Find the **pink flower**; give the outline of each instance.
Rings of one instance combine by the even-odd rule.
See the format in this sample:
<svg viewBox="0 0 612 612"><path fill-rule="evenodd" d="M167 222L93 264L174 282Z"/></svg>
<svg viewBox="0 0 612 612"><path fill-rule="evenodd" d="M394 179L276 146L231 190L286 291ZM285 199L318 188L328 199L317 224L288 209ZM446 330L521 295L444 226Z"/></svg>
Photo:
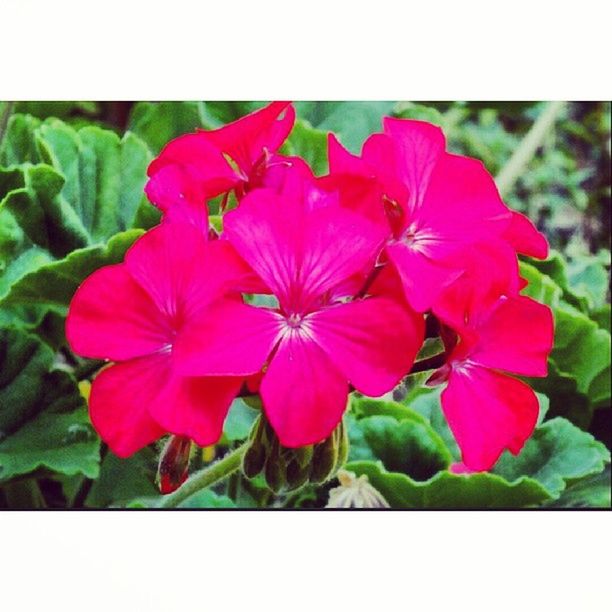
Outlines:
<svg viewBox="0 0 612 612"><path fill-rule="evenodd" d="M549 308L527 297L516 294L502 295L494 292L497 279L494 275L487 278L487 261L483 261L480 269L482 284L493 290L487 295L476 291L477 284L469 279L457 281L443 292L434 309L436 316L458 334L459 341L453 349L445 366L432 375L428 384L448 383L442 394L442 408L452 431L462 452L462 471L479 471L491 469L505 448L516 455L533 431L538 417L538 400L529 386L503 372L529 376L545 376L547 372L547 359L553 344L553 317Z"/></svg>
<svg viewBox="0 0 612 612"><path fill-rule="evenodd" d="M126 457L168 432L191 438L203 447L218 441L226 414L243 381L243 377L185 377L177 371L174 353L176 338L193 317L204 315L217 298L249 277L250 271L228 242L220 241L207 242L198 230L189 224L174 223L158 226L139 239L126 254L124 263L101 268L88 277L77 291L70 305L66 326L67 339L73 351L83 356L117 362L99 373L93 382L90 399L90 414L95 428L118 456Z"/></svg>
<svg viewBox="0 0 612 612"><path fill-rule="evenodd" d="M224 236L253 268L278 300L278 308L259 308L233 300L218 301L214 314L194 320L180 337L176 345L176 356L183 373L190 375L248 376L263 371L260 390L266 415L284 446L295 447L316 443L328 437L339 422L345 410L350 383L364 394L378 396L392 389L409 370L423 339L423 319L389 296L355 298L355 284L349 281L373 265L385 238L385 230L353 212L339 207L333 197L292 180L287 182L282 194L270 189L258 189L246 195L239 207L225 215Z"/></svg>
<svg viewBox="0 0 612 612"><path fill-rule="evenodd" d="M295 119L295 112L288 102L275 102L219 129L207 131L203 130L177 138L167 144L148 169L149 180L145 188L148 198L163 211L167 220L186 219L201 227L207 221L206 200L233 190L241 197L247 190L265 183L267 170L298 162L290 158L283 158L273 155L290 133Z"/></svg>
<svg viewBox="0 0 612 612"><path fill-rule="evenodd" d="M323 179L327 186L337 187L341 194L348 193L351 208L356 200L353 193L360 189L359 210L375 221L387 220L391 235L386 250L387 257L399 272L408 301L417 311L425 311L431 308L441 290L462 274L467 267L466 252L493 241L510 243L517 251L539 257L546 256L547 248L546 241L525 216L510 211L501 200L492 178L480 161L446 152L444 135L439 128L425 122L384 118L384 134L374 134L364 143L361 158L350 154L331 136L329 142L330 176Z"/></svg>

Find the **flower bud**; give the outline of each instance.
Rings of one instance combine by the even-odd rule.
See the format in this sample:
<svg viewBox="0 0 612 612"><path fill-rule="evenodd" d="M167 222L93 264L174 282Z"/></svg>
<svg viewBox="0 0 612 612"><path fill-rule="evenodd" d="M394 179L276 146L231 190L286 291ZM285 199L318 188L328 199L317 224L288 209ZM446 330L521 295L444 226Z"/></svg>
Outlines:
<svg viewBox="0 0 612 612"><path fill-rule="evenodd" d="M249 437L248 447L243 458L242 467L243 474L250 479L262 472L269 488L276 493L292 491L298 489L309 482L316 484L329 480L344 463L348 454L348 436L342 421L331 435L320 443L297 448L288 448L281 445L275 433L262 414L254 424Z"/></svg>
<svg viewBox="0 0 612 612"><path fill-rule="evenodd" d="M187 478L192 444L190 439L182 436L177 436L171 435L161 452L159 460L157 475L157 481L161 493L165 495L171 493L180 487Z"/></svg>

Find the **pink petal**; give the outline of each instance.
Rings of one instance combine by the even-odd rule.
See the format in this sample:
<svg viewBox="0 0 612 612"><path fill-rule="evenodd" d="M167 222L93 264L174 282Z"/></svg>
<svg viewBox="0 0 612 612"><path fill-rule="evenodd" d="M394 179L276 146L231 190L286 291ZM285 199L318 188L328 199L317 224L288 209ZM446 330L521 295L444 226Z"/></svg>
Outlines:
<svg viewBox="0 0 612 612"><path fill-rule="evenodd" d="M501 299L485 321L478 326L477 331L479 338L476 346L470 356L471 360L487 367L503 370L517 374L532 376L547 376L547 359L554 341L554 324L551 309L525 296L517 296Z"/></svg>
<svg viewBox="0 0 612 612"><path fill-rule="evenodd" d="M174 344L173 353L178 368L184 375L221 375L238 376L254 374L260 371L276 343L282 323L281 317L272 311L247 305L239 301L222 299L188 323L178 336Z"/></svg>
<svg viewBox="0 0 612 612"><path fill-rule="evenodd" d="M358 391L370 396L379 396L393 389L409 371L422 344L424 332L424 321L422 316L417 315L394 301L386 298L372 298L344 304L321 310L308 317L314 340L327 354L330 359Z"/></svg>
<svg viewBox="0 0 612 612"><path fill-rule="evenodd" d="M289 102L274 102L265 107L241 118L216 130L201 132L215 147L227 154L236 162L243 171L249 173L253 165L262 155L265 148L270 152L275 152L282 144L292 130L295 119L295 111Z"/></svg>
<svg viewBox="0 0 612 612"><path fill-rule="evenodd" d="M224 237L230 241L241 255L259 275L265 283L279 299L287 300L298 265L298 252L300 220L293 217L278 194L271 190L262 189L247 194L238 208L227 213L224 218Z"/></svg>
<svg viewBox="0 0 612 612"><path fill-rule="evenodd" d="M284 194L282 198L271 190L257 190L247 195L238 208L225 215L224 234L278 298L284 308L290 311L307 309L316 298L373 262L386 235L384 229L349 211L333 206L326 206L312 211L302 192L295 194Z"/></svg>
<svg viewBox="0 0 612 612"><path fill-rule="evenodd" d="M520 213L513 211L511 221L504 234L504 236L517 252L539 259L546 259L548 256L548 243L544 235L538 231L529 218Z"/></svg>
<svg viewBox="0 0 612 612"><path fill-rule="evenodd" d="M77 290L71 302L66 322L66 337L72 350L82 356L101 359L124 360L156 352L168 344L171 332L169 323L146 292L133 280L123 264L102 267L88 277Z"/></svg>
<svg viewBox="0 0 612 612"><path fill-rule="evenodd" d="M148 177L153 177L163 168L170 165L177 165L187 169L191 178L199 183L197 188L206 193L209 198L215 196L234 187L242 178L232 168L219 149L207 138L206 133L195 133L182 136L173 140L165 146L158 157L151 162L147 171Z"/></svg>
<svg viewBox="0 0 612 612"><path fill-rule="evenodd" d="M510 222L511 213L502 201L492 178L480 161L465 157L445 153L439 159L430 177L428 188L420 208L412 217L419 231L435 237L441 244L436 246L436 253L438 257L452 254L452 250L457 243L470 243L480 239L486 239L492 235L501 235Z"/></svg>
<svg viewBox="0 0 612 612"><path fill-rule="evenodd" d="M529 386L518 380L475 365L466 365L462 369L454 368L450 376L449 382L441 397L443 412L462 452L463 463L468 470L481 471L490 469L505 449L509 449L513 454L518 454L535 427L538 414L538 403L537 398Z"/></svg>
<svg viewBox="0 0 612 612"><path fill-rule="evenodd" d="M145 187L145 191L149 200L164 212L164 220L193 223L206 237L208 234L208 212L206 204L207 195L200 182L193 178L185 167L174 165L169 165L162 168L151 177Z"/></svg>
<svg viewBox="0 0 612 612"><path fill-rule="evenodd" d="M125 263L131 275L152 298L160 309L173 323L175 330L215 299L227 292L236 283L246 281L253 273L226 241L207 241L200 230L190 224L176 222L159 226L149 231L132 246L126 255Z"/></svg>
<svg viewBox="0 0 612 612"><path fill-rule="evenodd" d="M370 222L362 216L343 209L328 207L311 214L306 221L303 237L304 242L299 279L302 293L302 305L322 295L353 275L362 272L374 264L387 234L386 228Z"/></svg>
<svg viewBox="0 0 612 612"><path fill-rule="evenodd" d="M105 369L98 374L93 383L89 402L91 419L94 427L113 452L120 457L127 457L161 437L166 432L150 415L149 408L163 391L170 375L170 356L167 354L131 360Z"/></svg>
<svg viewBox="0 0 612 612"><path fill-rule="evenodd" d="M374 179L374 173L362 159L358 156L354 155L344 148L338 139L333 133L328 133L328 154L330 174L347 174L367 176Z"/></svg>
<svg viewBox="0 0 612 612"><path fill-rule="evenodd" d="M383 121L385 133L392 139L397 152L397 158L398 178L405 184L409 192L408 211L411 216L421 207L427 190L433 170L444 151L445 145L445 138L441 129L428 123L414 120L405 120L386 117Z"/></svg>
<svg viewBox="0 0 612 612"><path fill-rule="evenodd" d="M425 312L431 308L441 291L461 274L461 270L445 266L401 242L389 244L386 250L390 260L396 268L403 285L407 301L418 312Z"/></svg>
<svg viewBox="0 0 612 612"><path fill-rule="evenodd" d="M163 427L174 434L186 436L192 439L200 446L208 446L216 443L221 436L224 422L232 402L237 395L242 385L243 379L234 377L186 377L174 376L162 393L151 402L149 410L154 419Z"/></svg>
<svg viewBox="0 0 612 612"><path fill-rule="evenodd" d="M317 443L328 437L339 423L346 408L348 393L348 387L345 376L339 372L323 351L311 340L293 333L281 343L264 376L260 389L265 412L282 445L288 447L297 447Z"/></svg>

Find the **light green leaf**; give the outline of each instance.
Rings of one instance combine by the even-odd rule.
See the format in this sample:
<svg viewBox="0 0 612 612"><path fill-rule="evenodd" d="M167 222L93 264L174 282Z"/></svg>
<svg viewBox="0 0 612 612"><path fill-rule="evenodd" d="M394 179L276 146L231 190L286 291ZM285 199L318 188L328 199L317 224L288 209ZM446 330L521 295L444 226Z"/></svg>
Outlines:
<svg viewBox="0 0 612 612"><path fill-rule="evenodd" d="M362 102L358 101L336 102L327 102L296 102L295 104L298 115L310 122L312 126L320 130L331 131L337 135L344 146L354 153L358 153L365 139L371 134L382 130L382 117L391 114L395 106L394 102Z"/></svg>
<svg viewBox="0 0 612 612"><path fill-rule="evenodd" d="M223 430L225 438L229 441L242 440L246 439L256 418L261 412L250 407L240 398L236 398L232 404L227 417L225 421Z"/></svg>
<svg viewBox="0 0 612 612"><path fill-rule="evenodd" d="M566 486L566 482L601 472L610 458L610 454L605 445L595 440L592 435L581 430L564 418L557 417L546 422L536 429L517 457L505 452L494 467L493 472L511 481L523 476L528 476L542 483L553 497L557 497Z"/></svg>
<svg viewBox="0 0 612 612"><path fill-rule="evenodd" d="M152 152L157 155L168 142L181 135L195 131L199 127L203 127L198 107L198 102L187 101L189 102L139 102L135 104L131 112L128 125L129 129L145 141Z"/></svg>
<svg viewBox="0 0 612 612"><path fill-rule="evenodd" d="M301 156L311 167L316 176L324 174L328 171L327 150L327 132L312 128L307 122L298 119L295 124L293 129L281 151L284 155L293 156Z"/></svg>
<svg viewBox="0 0 612 612"><path fill-rule="evenodd" d="M39 304L62 309L66 308L80 283L95 270L103 266L118 263L122 260L127 250L139 236L143 235L143 230L135 229L115 235L104 245L75 250L63 259L46 263L43 258L37 266L30 262L24 266L24 270L35 269L26 273L13 283L8 292L0 301L0 306L20 304Z"/></svg>
<svg viewBox="0 0 612 612"><path fill-rule="evenodd" d="M446 471L439 472L428 481L417 482L405 474L386 471L380 462L359 461L346 464L344 468L359 475L366 474L370 482L385 498L392 508L455 509L519 508L536 506L552 498L547 490L537 481L527 477L522 477L511 483L497 475L486 473L466 475L456 475Z"/></svg>

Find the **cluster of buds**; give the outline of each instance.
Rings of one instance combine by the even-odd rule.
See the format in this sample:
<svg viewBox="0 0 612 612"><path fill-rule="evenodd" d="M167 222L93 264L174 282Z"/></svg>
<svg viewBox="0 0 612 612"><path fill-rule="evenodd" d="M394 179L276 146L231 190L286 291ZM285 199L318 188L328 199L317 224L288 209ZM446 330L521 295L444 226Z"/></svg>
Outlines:
<svg viewBox="0 0 612 612"><path fill-rule="evenodd" d="M255 422L249 437L247 449L243 458L242 471L247 478L253 478L262 472L267 486L275 493L295 491L307 483L320 484L332 479L346 461L349 447L346 429L342 420L329 437L316 444L293 448L289 448L281 445L272 427L262 414Z"/></svg>

